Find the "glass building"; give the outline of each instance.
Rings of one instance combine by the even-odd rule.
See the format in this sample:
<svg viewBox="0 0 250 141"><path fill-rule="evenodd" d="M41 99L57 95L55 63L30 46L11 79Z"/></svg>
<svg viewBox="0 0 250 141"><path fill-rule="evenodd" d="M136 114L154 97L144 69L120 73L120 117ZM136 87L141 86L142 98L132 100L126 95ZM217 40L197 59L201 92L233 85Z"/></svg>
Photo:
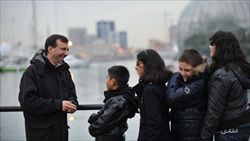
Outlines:
<svg viewBox="0 0 250 141"><path fill-rule="evenodd" d="M121 47L125 49L126 47L127 49L127 32L126 31L122 31L118 33L118 42L120 43Z"/></svg>
<svg viewBox="0 0 250 141"><path fill-rule="evenodd" d="M250 40L249 42L250 34L250 1L245 0L239 1L220 0L216 1L210 1L192 0L185 8L182 12L177 26L177 43L180 49L191 47L196 48L204 52L208 52L208 40L211 35L215 32L219 30L224 30L233 32L236 35L240 42L242 47L250 53Z"/></svg>
<svg viewBox="0 0 250 141"><path fill-rule="evenodd" d="M106 42L107 42L109 41L108 36L109 38L109 34L111 34L113 32L115 32L115 25L113 21L98 21L97 24L97 37L104 40Z"/></svg>

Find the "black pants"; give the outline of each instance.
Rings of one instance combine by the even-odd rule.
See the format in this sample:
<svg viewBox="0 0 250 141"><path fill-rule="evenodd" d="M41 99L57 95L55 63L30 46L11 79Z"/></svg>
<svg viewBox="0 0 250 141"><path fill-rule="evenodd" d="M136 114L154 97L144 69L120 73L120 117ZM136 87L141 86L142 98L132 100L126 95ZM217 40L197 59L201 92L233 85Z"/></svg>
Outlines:
<svg viewBox="0 0 250 141"><path fill-rule="evenodd" d="M118 136L102 135L104 136L100 136L96 137L96 140L94 141L125 141L125 136L118 137Z"/></svg>
<svg viewBox="0 0 250 141"><path fill-rule="evenodd" d="M63 126L59 124L60 125L53 125L47 128L40 128L30 127L26 127L26 137L27 141L68 141L68 126Z"/></svg>

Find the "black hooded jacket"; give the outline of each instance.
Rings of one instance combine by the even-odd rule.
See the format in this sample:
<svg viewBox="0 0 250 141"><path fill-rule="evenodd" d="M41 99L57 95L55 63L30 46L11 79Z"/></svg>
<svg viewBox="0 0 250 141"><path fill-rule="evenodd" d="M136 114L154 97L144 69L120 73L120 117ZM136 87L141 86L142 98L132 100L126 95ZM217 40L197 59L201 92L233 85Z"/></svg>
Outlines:
<svg viewBox="0 0 250 141"><path fill-rule="evenodd" d="M209 80L208 85L208 108L201 134L201 138L204 140L208 140L212 138L213 134L219 129L222 124L233 119L236 119L247 113L249 111L249 107L247 103L248 99L247 98L247 89L250 89L250 77L249 72L243 72L240 67L234 64L230 64L227 68L225 67L220 68L213 72ZM235 124L233 127L227 127L230 128L234 128Z"/></svg>
<svg viewBox="0 0 250 141"><path fill-rule="evenodd" d="M171 132L172 136L175 141L196 141L200 139L200 133L205 115L206 111L207 99L206 87L207 83L208 73L206 69L208 64L205 62L194 68L194 74L186 81L184 81L180 73L178 72L172 75L168 83L166 92L167 100L171 109Z"/></svg>
<svg viewBox="0 0 250 141"><path fill-rule="evenodd" d="M53 66L47 58L45 54L44 50L39 50L35 55L31 61L31 65L27 68L23 75L21 79L19 97L19 101L24 113L25 121L25 127L42 128L47 128L51 126L59 123L67 128L67 113L62 111L62 100L69 100L76 104L78 104L76 95L75 86L72 80L71 75L69 71L69 66L65 63L57 67Z"/></svg>
<svg viewBox="0 0 250 141"><path fill-rule="evenodd" d="M130 118L134 117L135 113L138 112L138 106L134 91L130 87L126 87L124 88L120 88L116 90L112 91L105 91L104 94L105 96L104 105L97 113L93 113L89 118L88 122L90 123L89 129L89 133L94 137L106 136L110 136L123 137L123 136L125 132L128 128L127 121L128 118Z"/></svg>

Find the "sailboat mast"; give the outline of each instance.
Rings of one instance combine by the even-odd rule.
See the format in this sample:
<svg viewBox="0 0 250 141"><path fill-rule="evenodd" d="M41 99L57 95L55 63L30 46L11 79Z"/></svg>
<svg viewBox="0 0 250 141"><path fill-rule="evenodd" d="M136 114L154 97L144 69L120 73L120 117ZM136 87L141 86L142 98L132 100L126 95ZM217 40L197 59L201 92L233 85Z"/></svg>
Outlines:
<svg viewBox="0 0 250 141"><path fill-rule="evenodd" d="M37 50L38 49L37 40L38 42L37 37L37 26L36 13L36 9L35 0L30 1L32 2L32 24L33 22L32 28L33 42L33 46L31 47L35 50Z"/></svg>

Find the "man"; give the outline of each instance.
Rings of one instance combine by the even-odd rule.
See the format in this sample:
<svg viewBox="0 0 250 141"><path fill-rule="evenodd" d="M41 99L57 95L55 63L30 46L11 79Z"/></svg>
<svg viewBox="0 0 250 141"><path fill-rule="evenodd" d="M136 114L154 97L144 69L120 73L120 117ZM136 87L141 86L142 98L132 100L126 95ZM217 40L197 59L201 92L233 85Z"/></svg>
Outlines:
<svg viewBox="0 0 250 141"><path fill-rule="evenodd" d="M74 113L77 109L78 103L74 84L71 77L68 64L64 62L64 58L68 55L69 52L68 39L62 35L54 34L47 38L45 45L45 50L40 50L36 53L31 61L31 65L27 68L22 77L20 84L19 101L24 113L25 123L26 137L27 141L68 141L68 132L67 117L67 113Z"/></svg>

